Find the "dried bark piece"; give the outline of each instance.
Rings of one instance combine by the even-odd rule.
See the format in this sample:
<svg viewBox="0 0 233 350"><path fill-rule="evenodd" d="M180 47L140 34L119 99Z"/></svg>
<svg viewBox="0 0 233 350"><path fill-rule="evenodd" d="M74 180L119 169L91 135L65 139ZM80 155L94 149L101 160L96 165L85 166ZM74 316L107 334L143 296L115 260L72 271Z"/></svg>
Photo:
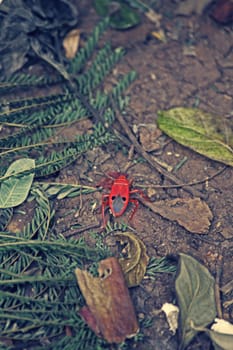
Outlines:
<svg viewBox="0 0 233 350"><path fill-rule="evenodd" d="M101 261L98 269L99 277L94 277L88 272L77 268L75 271L76 277L81 291L86 301L87 305L82 308L80 313L89 326L98 336L103 337L108 343L121 343L127 338L133 337L139 330L139 328L135 312L120 264L114 256Z"/></svg>
<svg viewBox="0 0 233 350"><path fill-rule="evenodd" d="M183 226L184 228L193 233L197 233L202 234L206 233L209 229L210 223L213 217L212 213L208 205L203 201L199 198L188 199L186 198L177 198L173 200L166 200L155 202L149 202L145 204L153 211L170 220L177 221L179 225Z"/></svg>
<svg viewBox="0 0 233 350"><path fill-rule="evenodd" d="M130 232L126 232L122 233L118 233L113 236L116 238L116 241L119 241L121 245L124 245L124 249L123 251L124 257L119 259L119 262L122 268L128 287L131 287L139 285L144 277L149 259L148 255L146 253L146 248L143 242L136 236Z"/></svg>

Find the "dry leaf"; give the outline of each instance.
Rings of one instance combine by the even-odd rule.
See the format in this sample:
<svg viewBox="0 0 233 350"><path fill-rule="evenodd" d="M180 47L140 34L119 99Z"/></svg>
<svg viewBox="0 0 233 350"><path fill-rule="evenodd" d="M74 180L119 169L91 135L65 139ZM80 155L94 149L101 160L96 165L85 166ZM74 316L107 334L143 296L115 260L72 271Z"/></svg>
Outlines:
<svg viewBox="0 0 233 350"><path fill-rule="evenodd" d="M133 337L139 330L139 328L134 309L121 267L117 259L113 257L100 261L98 271L100 277L94 277L88 272L77 268L75 272L78 283L82 293L88 305L81 309L80 313L89 326L97 335L103 337L108 343L121 343L127 338Z"/></svg>
<svg viewBox="0 0 233 350"><path fill-rule="evenodd" d="M233 335L233 324L223 319L215 318L215 323L211 326L211 330L215 331L216 332L225 334L229 334Z"/></svg>
<svg viewBox="0 0 233 350"><path fill-rule="evenodd" d="M178 324L179 308L175 305L171 303L164 303L162 306L161 310L165 313L167 321L169 325L169 330L174 334L175 334L177 329L178 329Z"/></svg>
<svg viewBox="0 0 233 350"><path fill-rule="evenodd" d="M77 52L79 46L80 38L80 30L78 29L73 29L67 34L63 41L63 46L65 50L65 54L66 58L70 59L74 58Z"/></svg>
<svg viewBox="0 0 233 350"><path fill-rule="evenodd" d="M123 271L128 287L131 287L139 285L144 277L149 259L148 255L146 253L146 248L143 242L136 236L130 232L126 232L122 233L118 233L113 236L116 238L116 241L120 241L120 244L124 246L124 252L123 250L124 257L119 259L119 262Z"/></svg>
<svg viewBox="0 0 233 350"><path fill-rule="evenodd" d="M152 31L151 33L152 37L153 37L158 40L165 43L166 41L166 37L165 33L163 29L160 29L156 31Z"/></svg>
<svg viewBox="0 0 233 350"><path fill-rule="evenodd" d="M145 16L152 22L155 23L156 27L160 27L161 23L162 15L158 13L151 9L147 12L145 12Z"/></svg>
<svg viewBox="0 0 233 350"><path fill-rule="evenodd" d="M171 200L167 200L155 202L146 202L146 205L154 212L159 214L163 217L172 221L176 221L187 230L193 233L197 233L202 234L206 233L209 229L210 223L213 217L212 213L208 205L203 201L199 198L188 199L186 198L178 198Z"/></svg>
<svg viewBox="0 0 233 350"><path fill-rule="evenodd" d="M22 232L22 231L24 224L22 221L23 220L18 220L14 218L7 226L7 230L11 232L16 233Z"/></svg>

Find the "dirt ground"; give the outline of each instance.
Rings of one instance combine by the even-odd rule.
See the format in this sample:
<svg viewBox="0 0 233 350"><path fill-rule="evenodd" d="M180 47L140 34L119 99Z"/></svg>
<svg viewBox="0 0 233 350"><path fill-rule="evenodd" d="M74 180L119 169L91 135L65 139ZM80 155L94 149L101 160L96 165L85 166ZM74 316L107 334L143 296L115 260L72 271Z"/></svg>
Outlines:
<svg viewBox="0 0 233 350"><path fill-rule="evenodd" d="M104 39L111 41L114 48L120 46L126 48L126 55L116 68L118 74L134 69L137 73L137 78L128 91L131 101L125 117L130 128L144 124L156 124L157 111L179 106L191 107L195 106L204 110L221 116L224 124L225 118L232 118L233 102L233 33L230 27L217 25L206 13L200 15L176 16L177 2L167 0L159 2L158 11L161 16L161 28L166 36L164 41L158 40L150 34L156 30L155 24L144 16L140 25L132 29L123 31L109 30ZM180 252L190 254L204 264L215 277L219 263L219 257L222 256L222 271L220 283L221 287L232 279L233 261L233 232L232 228L233 220L233 169L199 155L192 151L163 136L158 140L159 148L151 153L174 168L185 158L183 165L174 173L184 184L203 180L207 178L211 180L192 186L201 193L213 214L210 228L204 235L190 233L174 221L168 220L154 213L141 204L130 224L145 243L149 257L162 257L169 254L174 255ZM145 162L140 162L136 152L130 157L120 146L118 150L110 146L89 152L81 159L60 173L59 178L74 183L78 180L85 185L97 184L106 173L114 171L123 172L128 167L127 173L134 181L134 186L142 185L151 191L153 201L178 198L188 198L192 196L181 188L162 188L171 183ZM156 310L160 309L164 302L173 302L175 297L174 290L174 276L165 273L157 275L155 280L144 279L139 287L133 288L131 292L137 313L142 317L153 317L153 326L143 331L146 336L143 342L139 342L135 349L171 350L178 349L178 338L171 333L162 313L156 316ZM61 201L57 205L57 231L65 233L72 225L95 226L100 222L101 217L98 211L91 210L93 203L101 204L101 193L98 192L88 196ZM84 2L81 7L81 27L84 34L88 35L99 19L93 8ZM211 342L203 335L198 335L187 350L211 349ZM223 309L224 317L232 321L232 309ZM76 215L64 215L73 208L77 208ZM217 177L210 178L220 169L224 169ZM119 221L127 221L128 211ZM153 189L153 185L159 185L162 187ZM88 230L83 234L88 235Z"/></svg>
<svg viewBox="0 0 233 350"><path fill-rule="evenodd" d="M130 104L124 117L128 125L135 130L142 124L156 124L157 112L177 106L196 107L221 116L224 124L225 118L232 118L233 104L233 32L230 27L217 25L207 13L182 16L176 15L177 1L166 0L157 2L156 9L161 16L160 23L165 35L165 40L156 39L151 33L159 29L144 15L140 24L135 28L123 31L109 30L104 38L111 41L113 47L125 47L126 55L116 67L116 74L129 72L134 69L137 73L137 78L126 93L130 96ZM171 140L162 134L157 141L157 149L149 153L173 168L176 176L184 183L203 181L192 187L199 191L214 215L209 230L204 234L195 234L188 231L177 223L154 213L141 203L130 225L134 228L147 247L147 252L150 257L163 257L167 255L176 255L180 252L190 254L204 264L215 277L219 264L219 257L222 257L220 286L224 285L232 279L233 263L233 203L232 199L233 189L233 169L199 155ZM119 145L119 149L110 145L106 147L88 152L80 159L59 173L59 181L89 185L96 185L107 172L124 172L126 168L130 178L134 180L134 187L143 186L150 196L152 201L180 198L191 198L192 196L182 188L163 188L173 184L144 161L136 152L129 156L128 150ZM164 314L155 314L165 302L175 302L174 276L163 273L157 275L155 280L144 279L140 286L130 289L137 314L141 317L153 317L153 323L151 327L144 330L145 339L134 348L138 350L171 350L178 349L178 337L170 332ZM101 201L101 192L56 202L56 232L66 235L73 225L90 226L94 232L100 230L101 216L99 210L93 210L95 204L99 208ZM99 19L93 8L88 1L81 1L80 6L80 26L84 35L88 36ZM201 333L188 347L188 350L201 350L212 349L211 342ZM233 321L233 309L223 309L224 318ZM129 211L121 217L119 221L127 221ZM89 229L82 233L88 237ZM212 177L222 169L218 176Z"/></svg>

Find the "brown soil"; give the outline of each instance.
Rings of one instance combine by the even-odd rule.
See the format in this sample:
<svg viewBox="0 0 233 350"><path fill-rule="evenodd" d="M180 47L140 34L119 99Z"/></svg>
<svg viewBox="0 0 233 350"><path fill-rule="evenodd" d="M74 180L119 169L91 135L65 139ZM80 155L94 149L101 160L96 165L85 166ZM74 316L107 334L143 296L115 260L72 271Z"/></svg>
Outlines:
<svg viewBox="0 0 233 350"><path fill-rule="evenodd" d="M231 115L233 106L233 52L232 48L233 40L232 32L228 27L219 26L210 19L208 15L175 16L176 5L173 1L161 1L158 10L161 15L161 27L165 32L166 42L159 41L150 34L156 30L155 25L143 16L141 25L126 31L109 30L104 39L111 40L113 47L123 46L127 51L126 56L117 67L117 74L127 72L132 69L137 72L138 78L129 89L130 107L125 118L130 127L151 123L155 124L158 110L179 106L197 106L205 111L221 115L223 120ZM204 197L213 214L213 218L209 230L203 235L194 234L187 231L175 222L169 221L154 213L141 204L131 224L145 244L150 257L162 257L168 254L188 253L203 263L215 277L219 256L223 256L222 265L221 286L232 280L233 204L232 198L233 180L233 169L227 166L222 173L210 180L194 186ZM87 176L96 184L107 172L122 171L129 165L128 171L129 177L134 179L134 185L148 185L151 191L153 185L167 185L172 184L145 162L137 162L138 156L135 151L133 159L128 160L128 154L124 155L121 149L117 151L110 146L107 148L88 152L85 157L63 171L60 176L71 182L79 180L85 184ZM139 342L135 349L142 350L173 350L178 348L178 337L171 334L163 314L154 315L164 302L174 302L174 277L159 273L155 280L143 280L140 286L131 290L137 313L142 317L153 316L153 323L152 327L145 330L146 338L143 343ZM203 180L213 175L225 166L195 153L172 141L167 143L167 139L163 137L160 149L151 153L174 168L186 156L187 160L175 174L182 182L187 183ZM100 214L92 211L91 206L95 200L99 207L101 200L101 193L82 198L82 204L77 198L64 201L63 208L59 202L58 214L59 230L64 232L72 224L78 223L85 226L100 221ZM83 8L81 27L84 33L89 33L98 21L98 17L92 7L87 6ZM153 190L153 200L170 199L191 196L182 189L161 189ZM187 349L210 349L211 345L204 335L199 335ZM79 215L64 218L64 213L75 207L79 210ZM222 309L226 318L231 319L230 310ZM120 221L127 220L128 212Z"/></svg>
<svg viewBox="0 0 233 350"><path fill-rule="evenodd" d="M117 74L135 70L138 76L128 91L130 98L130 105L124 117L130 127L151 123L155 125L158 110L179 106L197 106L205 111L221 115L223 119L232 117L233 103L233 32L227 27L217 25L207 14L184 16L177 16L175 12L177 5L174 0L158 1L157 9L161 17L161 27L165 33L166 41L161 41L152 36L151 32L156 31L155 25L144 16L140 25L132 29L124 31L109 30L105 36L105 40L111 40L113 47L125 47L127 52L125 56L116 68ZM168 254L175 255L182 252L192 255L205 265L214 276L219 265L219 257L222 256L222 273L220 282L222 286L232 279L233 261L232 257L233 237L233 203L232 199L233 179L233 169L227 166L217 177L211 178L218 170L223 169L224 165L206 158L178 144L164 136L160 136L158 149L150 153L174 168L186 157L186 161L174 174L184 183L210 179L194 186L204 197L213 214L210 228L206 234L195 234L189 232L174 221L168 220L154 213L141 203L130 225L135 229L145 244L149 257L162 257ZM134 186L142 185L148 186L152 200L157 200L192 197L183 188L163 188L162 186L172 184L168 180L140 158L136 151L130 159L128 152L122 152L121 144L118 151L110 144L109 147L90 151L72 165L60 172L59 180L72 183L80 182L85 185L95 185L103 178L104 174L114 171L124 172L126 168L130 178L134 179ZM171 350L178 349L178 337L170 332L164 314L156 314L156 310L160 309L164 302L171 302L175 301L174 284L174 276L163 273L157 275L156 280L144 279L140 286L132 289L131 293L137 313L141 317L153 317L153 326L144 330L146 337L143 342L139 342L135 348L139 350ZM98 210L93 210L93 202L99 209L101 202L101 193L97 192L91 195L57 202L56 230L65 234L75 224L86 226L98 224L102 219ZM83 1L80 27L87 36L99 20L93 8ZM202 350L211 348L211 342L203 335L198 335L187 350ZM223 309L224 317L232 321L231 309ZM118 221L127 221L128 212ZM161 185L160 189L153 189L153 185ZM65 215L75 208L77 212ZM88 237L88 229L83 234ZM83 124L84 129L89 126Z"/></svg>
<svg viewBox="0 0 233 350"><path fill-rule="evenodd" d="M161 15L161 26L166 36L165 43L156 39L149 33L155 30L155 25L144 16L141 25L126 31L109 30L106 40L111 40L113 47L123 46L128 52L117 68L117 73L125 73L132 69L137 72L138 77L129 90L130 100L130 109L125 117L130 127L151 123L156 124L157 110L180 106L197 106L202 109L222 116L223 120L232 113L233 101L233 78L232 49L233 41L232 32L226 27L220 27L206 15L175 16L176 4L171 1L166 1L158 8ZM138 235L146 245L149 256L157 257L184 252L193 256L205 264L215 277L219 257L223 255L221 282L221 286L232 279L233 203L232 199L233 179L233 169L227 166L221 174L194 187L202 193L213 214L211 225L205 235L194 234L187 231L175 222L169 221L155 214L143 205L139 208L131 224L136 230ZM144 331L146 339L137 345L136 349L171 350L178 349L178 337L169 331L164 315L153 316L164 303L174 301L174 277L164 274L158 275L155 280L143 280L140 286L132 289L132 297L138 314L142 317L153 317L153 325ZM73 166L63 171L62 175L70 181L89 177L96 184L108 171L122 171L130 164L127 174L135 180L135 187L139 184L147 185L151 189L153 184L166 185L171 184L146 163L133 162L138 158L136 152L131 160L121 150L117 151L111 147L90 152ZM199 155L171 141L152 153L168 164L174 167L186 156L186 161L176 174L185 184L213 176L223 165ZM93 216L91 205L94 201L101 202L101 194L97 193L87 198L83 198L81 207L78 199L66 201L64 207L59 209L59 227L65 229L76 222L85 226L100 220L100 214ZM153 200L169 199L191 196L182 189L166 189L160 188L153 191ZM82 19L82 28L85 33L89 33L98 19L92 7L86 7ZM209 349L211 345L204 335L199 335L187 349ZM62 219L63 214L75 206L80 207L79 216ZM223 309L226 318L230 319L230 310ZM120 221L127 220L128 212Z"/></svg>

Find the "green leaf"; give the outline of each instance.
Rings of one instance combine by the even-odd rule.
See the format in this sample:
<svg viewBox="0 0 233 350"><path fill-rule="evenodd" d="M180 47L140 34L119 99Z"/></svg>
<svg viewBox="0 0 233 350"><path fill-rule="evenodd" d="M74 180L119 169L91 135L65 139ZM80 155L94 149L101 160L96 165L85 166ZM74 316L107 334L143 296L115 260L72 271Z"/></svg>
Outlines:
<svg viewBox="0 0 233 350"><path fill-rule="evenodd" d="M215 350L232 350L233 338L233 333L232 331L233 325L229 323L229 322L222 319L215 319L216 324L212 325L211 330L206 328L200 327L195 327L193 324L193 328L198 331L205 332L206 332L212 341ZM214 328L215 325L215 328L217 323L218 330ZM212 330L213 327L214 330Z"/></svg>
<svg viewBox="0 0 233 350"><path fill-rule="evenodd" d="M228 334L224 334L208 330L208 333L213 343L214 347L215 350L232 350L233 339L233 335Z"/></svg>
<svg viewBox="0 0 233 350"><path fill-rule="evenodd" d="M12 217L13 213L13 209L11 208L7 208L5 209L0 209L0 231L3 231L7 226Z"/></svg>
<svg viewBox="0 0 233 350"><path fill-rule="evenodd" d="M180 344L180 350L184 349L191 341L198 331L193 328L192 323L197 327L204 327L213 321L216 315L216 309L214 291L214 279L210 274L208 270L195 259L185 254L180 254L178 275L176 279L175 285L179 308L180 308L180 337L181 335Z"/></svg>
<svg viewBox="0 0 233 350"><path fill-rule="evenodd" d="M2 179L0 178L1 183L0 186L0 208L8 208L17 206L21 204L27 198L29 191L31 187L34 176L34 173L24 174L23 173L31 170L35 168L35 160L28 158L23 158L15 161L11 164L7 171Z"/></svg>
<svg viewBox="0 0 233 350"><path fill-rule="evenodd" d="M166 111L158 111L158 125L160 129L176 141L181 144L188 147L197 152L211 159L233 166L233 133L232 122L230 125L230 120L225 119L202 111L198 109L177 107Z"/></svg>
<svg viewBox="0 0 233 350"><path fill-rule="evenodd" d="M137 25L140 21L140 18L138 14L127 5L122 3L118 11L114 12L110 17L110 24L113 28L120 29L127 29Z"/></svg>
<svg viewBox="0 0 233 350"><path fill-rule="evenodd" d="M108 0L95 0L94 2L94 6L97 13L99 15L103 17L106 17L108 15L109 5L110 1Z"/></svg>
<svg viewBox="0 0 233 350"><path fill-rule="evenodd" d="M110 19L109 24L110 22L111 28L112 27L116 29L127 29L139 24L140 21L140 17L136 11L135 11L129 6L123 2L119 0L120 1L102 0L95 0L94 2L94 6L96 10L96 11L100 16L105 17L109 15Z"/></svg>

